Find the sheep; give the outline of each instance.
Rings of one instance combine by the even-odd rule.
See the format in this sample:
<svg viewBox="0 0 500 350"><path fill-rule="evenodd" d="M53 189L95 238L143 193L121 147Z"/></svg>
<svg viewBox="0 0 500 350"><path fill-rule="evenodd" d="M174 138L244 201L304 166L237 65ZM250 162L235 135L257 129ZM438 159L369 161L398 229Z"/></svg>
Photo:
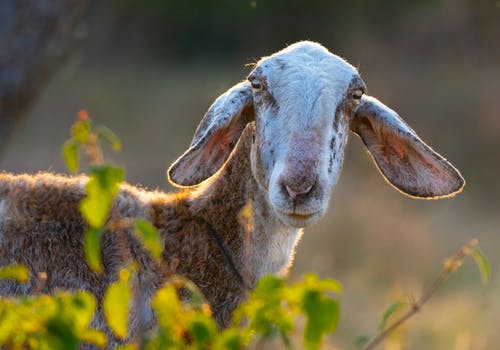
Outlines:
<svg viewBox="0 0 500 350"><path fill-rule="evenodd" d="M39 293L49 293L57 289L83 289L92 292L100 302L107 287L116 280L118 269L133 258L138 264L137 288L140 294L132 305L129 323L130 338L136 336L154 317L147 303L169 272L191 279L204 294L220 327L228 326L233 311L264 274L285 274L292 263L295 248L303 233L303 228L319 220L326 212L331 191L339 177L349 130L360 137L384 178L399 191L416 198L437 198L450 196L462 190L465 182L456 168L422 141L410 127L392 110L373 97L366 95L366 86L355 68L317 43L303 40L258 61L246 80L235 85L216 99L201 121L188 148L167 170L168 181L181 189L176 194L150 191L122 183L109 218L146 218L157 228L163 242L162 262L168 269L160 269L134 237L130 228L116 228L104 234L100 245L104 274L98 276L88 266L83 253L83 233L87 227L78 210L78 203L84 196L85 176L72 177L47 173L32 175L15 175L4 173L0 175L0 265L25 264L31 271L30 281L25 285L6 280L0 281L0 296L36 293L36 274L44 271L48 278ZM253 203L251 233L242 225L239 214L248 203ZM93 323L94 327L107 330L99 308Z"/></svg>

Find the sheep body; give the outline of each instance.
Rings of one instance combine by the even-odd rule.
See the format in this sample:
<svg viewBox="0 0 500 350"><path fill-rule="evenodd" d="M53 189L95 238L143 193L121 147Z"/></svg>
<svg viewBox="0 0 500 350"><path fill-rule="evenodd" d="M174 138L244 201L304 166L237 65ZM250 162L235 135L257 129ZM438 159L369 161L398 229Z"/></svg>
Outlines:
<svg viewBox="0 0 500 350"><path fill-rule="evenodd" d="M104 273L99 276L89 269L83 253L83 234L87 227L78 210L78 203L84 196L85 176L69 177L51 174L25 175L0 174L0 266L14 263L27 265L32 273L29 283L24 285L5 280L0 281L0 296L36 293L36 274L45 271L47 279L40 292L49 293L57 289L84 289L93 293L100 303L109 284L117 279L117 273L124 264L136 260L139 266L132 300L129 327L131 338L150 327L154 318L147 303L167 276L175 273L192 280L201 290L212 307L214 317L221 327L227 326L233 311L263 274L285 273L292 262L295 248L304 228L320 219L326 212L331 191L340 174L349 129L361 137L383 176L400 191L415 197L436 198L452 195L460 191L465 184L461 175L449 162L426 145L396 113L376 99L364 94L366 88L356 69L317 43L299 42L275 54L261 59L245 81L239 83L217 98L202 119L188 148L167 171L172 184L185 188L174 194L146 191L126 184L122 184L113 205L109 220L124 218L146 218L159 230L163 244L162 263L158 266L135 238L130 227L108 227L101 240L101 253ZM250 228L240 222L240 212L249 203L253 203ZM94 327L107 330L100 307L94 319Z"/></svg>
<svg viewBox="0 0 500 350"><path fill-rule="evenodd" d="M265 208L251 189L255 185L251 179L242 178L239 174L249 172L248 154L253 128L248 127L231 159L217 178L208 185L192 190L182 190L177 193L168 193L148 191L126 184L121 185L110 214L110 218L146 218L159 230L163 245L162 264L158 266L135 238L130 228L123 228L104 233L101 244L103 275L98 275L89 268L84 256L83 235L88 226L78 212L78 203L85 197L84 187L88 178L84 176L71 177L47 173L32 175L15 175L4 173L0 176L0 265L23 264L29 268L31 276L27 285L8 280L0 280L0 296L34 294L37 284L37 274L44 271L48 277L39 293L50 293L58 289L89 290L101 302L108 285L117 279L119 270L128 262L137 261L138 265L136 296L139 307L133 308L130 320L130 336L150 326L152 316L149 310L148 300L170 274L179 274L193 281L200 289L212 307L215 318L221 326L227 326L232 312L261 275L280 272L288 266L298 232L283 232L265 237L267 230L262 229L257 236L245 231L238 221L238 213L252 198L256 207ZM209 223L223 241L237 270L244 276L244 281L239 281L229 267L223 254L212 239L203 222ZM99 309L93 325L100 329L107 329ZM267 215L260 209L253 215ZM253 264L256 269L247 269Z"/></svg>

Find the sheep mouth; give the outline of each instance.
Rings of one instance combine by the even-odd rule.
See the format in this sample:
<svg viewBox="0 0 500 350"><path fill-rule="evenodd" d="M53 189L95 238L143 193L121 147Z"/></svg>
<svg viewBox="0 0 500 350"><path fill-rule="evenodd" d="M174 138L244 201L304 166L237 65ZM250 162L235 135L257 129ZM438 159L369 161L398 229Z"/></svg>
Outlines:
<svg viewBox="0 0 500 350"><path fill-rule="evenodd" d="M280 212L281 220L286 224L290 226L300 228L308 226L314 222L321 217L322 212L321 210L309 213L285 212Z"/></svg>
<svg viewBox="0 0 500 350"><path fill-rule="evenodd" d="M314 216L316 213L307 214L291 213L283 213L288 217L297 220L305 220L310 218Z"/></svg>

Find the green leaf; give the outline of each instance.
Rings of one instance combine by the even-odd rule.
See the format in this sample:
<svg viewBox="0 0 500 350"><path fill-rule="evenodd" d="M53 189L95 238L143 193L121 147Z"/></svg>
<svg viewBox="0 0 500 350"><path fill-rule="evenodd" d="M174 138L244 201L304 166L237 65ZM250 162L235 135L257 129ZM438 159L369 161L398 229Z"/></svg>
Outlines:
<svg viewBox="0 0 500 350"><path fill-rule="evenodd" d="M50 347L57 349L77 349L78 345L78 339L73 330L70 323L61 318L55 315L47 321L46 328L48 335L45 339L50 341Z"/></svg>
<svg viewBox="0 0 500 350"><path fill-rule="evenodd" d="M100 138L101 138L110 144L112 149L117 152L119 152L120 151L122 146L120 141L118 137L113 131L108 128L103 126L99 126L96 130Z"/></svg>
<svg viewBox="0 0 500 350"><path fill-rule="evenodd" d="M97 273L101 273L102 271L100 249L100 244L102 233L103 233L101 229L94 228L90 228L85 234L84 246L85 256L90 268Z"/></svg>
<svg viewBox="0 0 500 350"><path fill-rule="evenodd" d="M210 317L205 316L201 314L196 314L191 321L189 326L190 332L193 336L193 340L197 343L203 348L207 347L213 338L217 330L217 327L213 319Z"/></svg>
<svg viewBox="0 0 500 350"><path fill-rule="evenodd" d="M223 330L216 338L214 349L240 350L245 348L245 344L243 332L238 328L232 328Z"/></svg>
<svg viewBox="0 0 500 350"><path fill-rule="evenodd" d="M369 342L371 337L367 335L361 335L357 337L356 338L354 344L357 349L361 349L365 347L368 343Z"/></svg>
<svg viewBox="0 0 500 350"><path fill-rule="evenodd" d="M139 239L145 248L150 252L154 259L158 261L160 259L162 251L162 244L159 233L153 225L147 221L143 219L137 219L134 223L135 234Z"/></svg>
<svg viewBox="0 0 500 350"><path fill-rule="evenodd" d="M101 166L91 168L91 176L85 187L87 196L81 201L79 207L83 217L88 222L90 226L95 228L102 227L105 223L110 211L114 197L118 191L120 182L123 181L124 173L122 169L109 166Z"/></svg>
<svg viewBox="0 0 500 350"><path fill-rule="evenodd" d="M474 247L471 252L470 254L474 260L480 272L482 281L485 286L489 283L491 276L491 266L488 260L484 254L479 247Z"/></svg>
<svg viewBox="0 0 500 350"><path fill-rule="evenodd" d="M123 169L107 165L92 167L91 170L91 175L95 177L99 182L99 183L102 188L106 188L110 190L110 192L116 192L119 183L124 180L124 173Z"/></svg>
<svg viewBox="0 0 500 350"><path fill-rule="evenodd" d="M318 280L318 286L320 290L324 291L328 291L337 293L341 293L342 291L342 284L339 282L335 280L328 279Z"/></svg>
<svg viewBox="0 0 500 350"><path fill-rule="evenodd" d="M256 332L261 334L265 338L269 338L277 336L284 332L287 333L292 331L294 323L293 320L293 315L289 310L284 307L286 286L283 279L275 276L268 275L263 277L259 282L254 292L251 293L249 299L242 307L235 317L236 322L240 322L244 319L250 320L249 328Z"/></svg>
<svg viewBox="0 0 500 350"><path fill-rule="evenodd" d="M9 265L1 267L0 268L0 279L7 279L5 278L13 279L20 283L27 283L29 279L29 270L26 266L22 265Z"/></svg>
<svg viewBox="0 0 500 350"><path fill-rule="evenodd" d="M284 280L278 277L270 275L265 275L259 282L255 290L255 294L268 298L270 298L275 295L280 294L285 286Z"/></svg>
<svg viewBox="0 0 500 350"><path fill-rule="evenodd" d="M308 291L304 294L303 303L303 309L307 317L307 321L304 331L304 342L307 349L318 349L321 343L323 336L327 333L334 331L338 324L339 316L339 307L338 302L328 297L324 294L318 291Z"/></svg>
<svg viewBox="0 0 500 350"><path fill-rule="evenodd" d="M79 143L81 144L85 144L87 142L92 126L91 122L88 120L77 120L73 125L71 129L71 134L74 139L75 140Z"/></svg>
<svg viewBox="0 0 500 350"><path fill-rule="evenodd" d="M90 293L86 291L80 291L75 294L71 300L70 306L75 310L74 314L73 323L76 329L86 329L90 324L93 319L96 308L96 301L94 296Z"/></svg>
<svg viewBox="0 0 500 350"><path fill-rule="evenodd" d="M80 335L80 340L81 340L88 343L96 345L97 347L104 348L107 346L107 339L106 335L102 332L95 329L87 329L83 331L82 331Z"/></svg>
<svg viewBox="0 0 500 350"><path fill-rule="evenodd" d="M90 226L95 228L103 226L109 214L111 207L113 198L108 189L102 187L97 179L91 176L85 188L87 196L80 202L79 207L82 215L89 224Z"/></svg>
<svg viewBox="0 0 500 350"><path fill-rule="evenodd" d="M107 324L118 338L123 339L127 336L127 331L129 307L131 292L128 280L120 279L109 286L105 294L103 302L103 309Z"/></svg>
<svg viewBox="0 0 500 350"><path fill-rule="evenodd" d="M293 315L284 308L283 297L283 293L285 286L283 279L273 276L264 276L259 282L255 290L250 295L249 299L236 311L234 319L235 323L238 324L246 320L250 321L248 327L253 331L260 334L266 338L277 336L282 332L289 332L293 327Z"/></svg>
<svg viewBox="0 0 500 350"><path fill-rule="evenodd" d="M62 152L65 163L68 170L73 173L77 171L79 166L79 156L77 143L72 139L70 139L63 145Z"/></svg>
<svg viewBox="0 0 500 350"><path fill-rule="evenodd" d="M140 349L139 345L135 342L130 342L132 343L123 344L125 345L120 345L115 348L115 350L138 350Z"/></svg>
<svg viewBox="0 0 500 350"><path fill-rule="evenodd" d="M387 323L391 316L395 314L395 313L403 308L406 304L405 302L400 301L396 301L392 303L391 303L383 313L379 324L379 331L383 331L386 327Z"/></svg>
<svg viewBox="0 0 500 350"><path fill-rule="evenodd" d="M172 324L176 322L175 315L180 315L182 312L180 301L178 296L177 291L173 285L168 284L163 287L157 291L151 302L152 307L156 313L158 318L159 325L164 328L167 329L172 326Z"/></svg>

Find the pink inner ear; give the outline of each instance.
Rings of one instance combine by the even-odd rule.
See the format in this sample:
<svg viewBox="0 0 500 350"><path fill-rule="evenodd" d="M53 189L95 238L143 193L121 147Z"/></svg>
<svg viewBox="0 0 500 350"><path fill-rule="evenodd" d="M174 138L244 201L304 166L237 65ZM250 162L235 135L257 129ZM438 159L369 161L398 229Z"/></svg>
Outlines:
<svg viewBox="0 0 500 350"><path fill-rule="evenodd" d="M408 183L405 185L411 185L415 187L427 188L432 193L438 193L444 189L450 187L451 175L450 170L443 166L430 149L421 149L417 144L413 144L404 139L402 139L393 134L389 134L383 137L384 146L380 148L380 154L385 160L386 164L380 164L382 170L385 168L384 174L390 178L392 173L393 181L403 180L414 179L415 183Z"/></svg>
<svg viewBox="0 0 500 350"><path fill-rule="evenodd" d="M405 140L398 137L391 133L390 136L386 136L384 142L386 142L386 153L385 158L394 165L397 163L403 163L407 166L412 166L416 172L423 168L435 175L441 178L441 172L434 162L425 154L417 151L414 147L416 147Z"/></svg>
<svg viewBox="0 0 500 350"><path fill-rule="evenodd" d="M396 152L400 158L406 157L412 165L416 171L422 171L424 168L426 172L431 174L441 181L446 183L446 174L442 172L444 171L438 162L437 164L436 161L432 156L432 154L428 154L424 151L420 152L415 149L416 146L411 144L404 140L400 139L394 138L392 142L393 142L393 147Z"/></svg>
<svg viewBox="0 0 500 350"><path fill-rule="evenodd" d="M406 146L401 143L401 142L397 142L393 144L393 148L397 156L400 158L404 157L406 152L405 151Z"/></svg>
<svg viewBox="0 0 500 350"><path fill-rule="evenodd" d="M422 154L416 153L415 156L418 157L418 161L422 164L422 166L426 168L431 174L442 181L440 182L446 182L447 180L447 176L443 172L438 166L435 162L429 161L428 157L426 157Z"/></svg>
<svg viewBox="0 0 500 350"><path fill-rule="evenodd" d="M246 124L247 123L242 123L241 117L246 115L248 108L244 108L241 113L233 118L227 127L221 128L214 132L210 137L203 149L201 158L204 163L208 164L210 168L220 168L227 158L234 147L240 135Z"/></svg>
<svg viewBox="0 0 500 350"><path fill-rule="evenodd" d="M208 163L214 163L215 166L218 166L221 158L223 158L227 151L228 145L230 141L230 136L226 128L224 128L215 132L210 138L210 139L204 147L202 155L202 161Z"/></svg>

